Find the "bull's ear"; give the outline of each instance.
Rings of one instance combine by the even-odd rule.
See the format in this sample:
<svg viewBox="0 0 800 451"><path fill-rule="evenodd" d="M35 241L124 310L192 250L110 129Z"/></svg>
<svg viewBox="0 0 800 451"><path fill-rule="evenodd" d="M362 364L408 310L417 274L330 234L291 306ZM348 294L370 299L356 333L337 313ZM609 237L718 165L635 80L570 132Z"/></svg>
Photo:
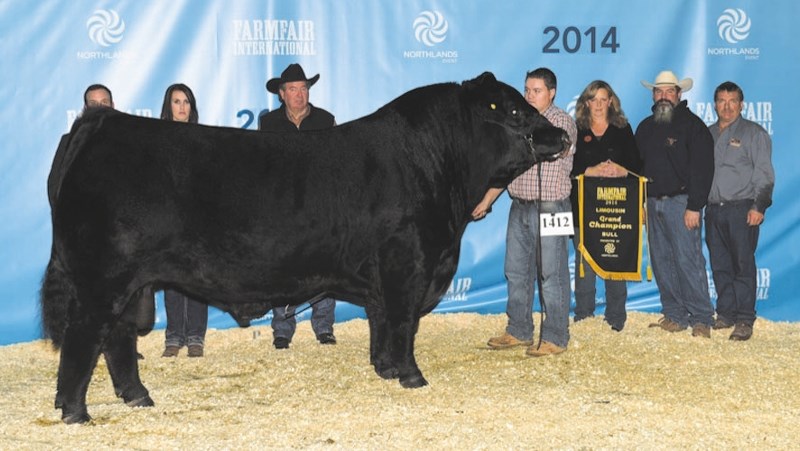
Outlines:
<svg viewBox="0 0 800 451"><path fill-rule="evenodd" d="M487 83L496 83L496 79L492 73L487 71L480 75L474 79L465 81L463 84L464 87L470 89L476 88L486 84Z"/></svg>

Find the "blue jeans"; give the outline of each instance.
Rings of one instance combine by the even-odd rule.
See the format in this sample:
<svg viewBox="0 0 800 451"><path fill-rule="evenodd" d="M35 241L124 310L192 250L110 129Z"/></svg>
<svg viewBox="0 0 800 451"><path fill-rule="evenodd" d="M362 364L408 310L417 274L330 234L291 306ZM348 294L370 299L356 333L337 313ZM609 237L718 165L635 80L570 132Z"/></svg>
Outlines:
<svg viewBox="0 0 800 451"><path fill-rule="evenodd" d="M167 321L165 333L165 346L174 346L181 347L191 345L204 345L204 339L207 327L208 313L208 306L204 303L196 301L181 293L167 289L164 293L165 306Z"/></svg>
<svg viewBox="0 0 800 451"><path fill-rule="evenodd" d="M660 295L663 316L682 326L693 326L697 324L711 325L713 321L713 307L710 301L705 260L702 252L701 229L687 230L684 221L684 216L688 199L688 195L678 195L673 197L657 198L651 197L647 198L649 229L650 258Z"/></svg>
<svg viewBox="0 0 800 451"><path fill-rule="evenodd" d="M333 326L335 319L334 313L336 304L334 298L325 298L312 305L311 325L314 333L318 336L324 333L333 333ZM294 314L296 310L296 306L273 307L273 318L271 323L273 331L273 338L285 338L291 341L296 329L296 318Z"/></svg>
<svg viewBox="0 0 800 451"><path fill-rule="evenodd" d="M506 243L505 273L508 283L508 296L507 309L508 323L506 332L520 340L531 340L534 332L533 315L532 311L537 277L537 254L539 243L539 211L535 202L520 201L515 199L512 203L509 218ZM569 341L569 318L570 296L568 257L568 236L548 236L541 239L542 284L540 294L544 316L542 326L542 339L565 349ZM569 198L558 201L540 203L541 213L571 212Z"/></svg>
<svg viewBox="0 0 800 451"><path fill-rule="evenodd" d="M575 296L576 304L574 312L574 320L578 321L593 316L596 308L596 282L597 276L594 270L586 261L582 261L581 255L578 249L579 239L579 229L576 228L573 240L575 251ZM622 330L627 318L626 308L627 294L627 281L611 280L603 280L605 288L605 321L616 330ZM580 277L580 267L582 263L584 270L584 277Z"/></svg>
<svg viewBox="0 0 800 451"><path fill-rule="evenodd" d="M717 315L728 322L745 323L752 326L756 317L755 305L756 301L756 269L755 254L759 233L759 226L749 226L746 221L749 210L753 203L751 200L715 205L709 205L706 209L706 242L708 246L712 272L717 294Z"/></svg>

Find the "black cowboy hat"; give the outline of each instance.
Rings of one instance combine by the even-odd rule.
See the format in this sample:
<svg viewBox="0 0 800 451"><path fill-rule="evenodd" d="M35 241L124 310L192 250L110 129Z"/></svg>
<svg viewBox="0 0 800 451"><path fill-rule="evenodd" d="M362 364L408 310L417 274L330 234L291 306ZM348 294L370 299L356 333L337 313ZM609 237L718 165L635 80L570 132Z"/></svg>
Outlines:
<svg viewBox="0 0 800 451"><path fill-rule="evenodd" d="M296 63L291 64L282 72L280 77L271 79L266 84L266 89L272 93L277 94L281 84L288 82L301 81L306 81L309 88L318 81L320 75L318 74L310 78L306 78L304 71L300 65Z"/></svg>

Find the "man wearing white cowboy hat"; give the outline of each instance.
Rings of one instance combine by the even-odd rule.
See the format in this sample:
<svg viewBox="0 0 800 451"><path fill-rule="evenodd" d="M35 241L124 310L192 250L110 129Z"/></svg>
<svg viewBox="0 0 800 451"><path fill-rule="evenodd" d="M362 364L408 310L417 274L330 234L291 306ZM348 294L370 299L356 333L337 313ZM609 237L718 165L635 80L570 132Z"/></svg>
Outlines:
<svg viewBox="0 0 800 451"><path fill-rule="evenodd" d="M692 80L688 78L681 80L671 71L664 71L658 74L654 83L642 81L642 85L651 90L654 102L653 113L639 124L635 136L644 165L641 173L652 181L647 188L648 229L650 246L650 257L660 295L663 317L651 326L671 332L683 331L691 325L693 337L710 337L714 311L709 295L706 265L701 246L701 213L706 204L714 173L714 145L712 137L703 121L688 109L686 100L681 101L681 94L692 87Z"/></svg>
<svg viewBox="0 0 800 451"><path fill-rule="evenodd" d="M324 109L318 108L309 103L309 89L319 78L319 74L308 79L299 63L289 65L278 78L272 78L265 85L269 92L279 95L282 104L280 108L263 115L259 118L259 130L263 131L296 133L300 131L332 128L335 124L335 117ZM311 326L320 344L335 344L336 340L333 331L335 304L334 298L325 298L312 304ZM275 349L288 349L296 328L295 306L282 306L273 309L272 329Z"/></svg>

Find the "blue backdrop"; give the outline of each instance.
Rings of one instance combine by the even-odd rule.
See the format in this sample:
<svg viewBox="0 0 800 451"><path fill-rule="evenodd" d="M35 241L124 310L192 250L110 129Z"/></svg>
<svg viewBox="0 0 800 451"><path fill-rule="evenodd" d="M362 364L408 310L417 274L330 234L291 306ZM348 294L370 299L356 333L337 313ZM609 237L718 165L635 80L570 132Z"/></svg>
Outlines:
<svg viewBox="0 0 800 451"><path fill-rule="evenodd" d="M0 345L40 338L37 292L50 253L51 229L45 183L57 144L81 110L83 89L95 82L111 87L117 109L144 116L158 116L165 87L176 82L186 83L196 92L201 123L255 129L259 112L277 107L277 97L267 94L264 84L292 62L301 62L308 75L322 74L311 92L311 102L334 113L339 124L366 115L412 87L447 81L463 81L488 70L521 90L525 72L544 65L554 70L559 80L556 104L571 112L584 85L595 79L605 79L615 88L634 127L649 113L651 94L639 83L666 69L694 79L695 87L684 95L692 109L709 124L714 122L713 89L724 80L733 80L745 89L745 116L763 125L773 137L776 178L774 201L762 229L758 254L758 315L774 320L800 321L799 296L798 222L800 178L795 172L800 136L790 121L789 109L796 106L796 80L800 57L793 30L800 15L797 0L754 1L730 0L644 2L636 0L479 0L421 1L241 0L106 1L0 0L0 57L3 63L0 86L0 135L4 138L0 153ZM502 197L487 220L469 226L457 275L437 311L504 312L506 292L502 266L509 199ZM654 281L629 284L629 309L654 311L660 307ZM363 315L360 308L341 302L337 308L337 321ZM235 324L225 313L212 310L210 327L229 327ZM157 327L164 327L163 306L159 295Z"/></svg>

